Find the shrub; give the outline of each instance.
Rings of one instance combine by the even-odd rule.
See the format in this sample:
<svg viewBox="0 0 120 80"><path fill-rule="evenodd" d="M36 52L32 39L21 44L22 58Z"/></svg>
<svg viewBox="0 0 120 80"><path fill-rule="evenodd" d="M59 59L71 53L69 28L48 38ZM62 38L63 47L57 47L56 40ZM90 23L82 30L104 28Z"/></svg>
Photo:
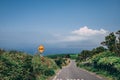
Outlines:
<svg viewBox="0 0 120 80"><path fill-rule="evenodd" d="M62 62L63 62L62 58L59 58L55 60L56 64L61 68L62 68Z"/></svg>
<svg viewBox="0 0 120 80"><path fill-rule="evenodd" d="M34 56L29 55L21 52L15 51L13 51L7 52L6 51L1 54L0 55L0 80L44 80L49 76L51 76L55 74L54 70L57 69L57 66L54 61L48 58L45 58L44 56L44 61L41 60L43 59L39 56L38 55Z"/></svg>
<svg viewBox="0 0 120 80"><path fill-rule="evenodd" d="M46 75L44 76L51 76L55 74L54 69L49 69L45 70L44 74Z"/></svg>

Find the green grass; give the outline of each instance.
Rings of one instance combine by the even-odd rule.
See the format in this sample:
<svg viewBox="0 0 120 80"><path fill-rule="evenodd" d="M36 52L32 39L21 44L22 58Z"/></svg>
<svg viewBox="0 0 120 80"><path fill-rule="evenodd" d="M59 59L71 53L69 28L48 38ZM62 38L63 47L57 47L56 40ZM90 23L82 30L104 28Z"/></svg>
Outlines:
<svg viewBox="0 0 120 80"><path fill-rule="evenodd" d="M72 59L76 59L78 55L79 54L70 54L70 58Z"/></svg>
<svg viewBox="0 0 120 80"><path fill-rule="evenodd" d="M59 58L57 57L61 58L65 58L68 57L68 55L69 55L70 60L71 59L76 59L78 55L79 54L52 54L54 55L49 55L45 56L53 59Z"/></svg>

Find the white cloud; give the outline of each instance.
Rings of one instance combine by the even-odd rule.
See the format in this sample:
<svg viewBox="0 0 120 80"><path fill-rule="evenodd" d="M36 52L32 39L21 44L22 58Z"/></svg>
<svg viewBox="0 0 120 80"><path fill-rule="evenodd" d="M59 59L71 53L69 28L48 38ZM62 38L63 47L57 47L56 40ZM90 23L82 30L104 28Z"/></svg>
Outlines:
<svg viewBox="0 0 120 80"><path fill-rule="evenodd" d="M97 30L90 29L86 26L83 27L80 28L80 29L72 31L71 34L68 35L63 37L63 38L59 40L61 41L77 41L90 40L94 40L92 41L97 40L98 40L98 41L104 38L106 34L107 36L108 33L109 32L103 29Z"/></svg>
<svg viewBox="0 0 120 80"><path fill-rule="evenodd" d="M53 34L53 37L52 35L51 40L47 41L48 42L46 43L55 44L62 47L82 47L80 48L86 47L86 48L90 47L91 48L92 47L99 46L102 41L104 41L105 36L108 35L108 31L103 29L98 29L100 30L95 29L91 29L86 26L82 27L80 29L74 30L68 33L64 33L58 34L57 33Z"/></svg>
<svg viewBox="0 0 120 80"><path fill-rule="evenodd" d="M104 41L106 34L107 36L109 32L107 30L103 29L91 29L86 26L82 27L78 29L74 30L70 32L65 31L67 32L65 33L61 33L57 34L59 33L51 34L54 36L51 36L51 38L45 42L51 45L56 45L62 48L78 48L83 49L83 48L85 49L90 48L90 49L100 45L101 42Z"/></svg>
<svg viewBox="0 0 120 80"><path fill-rule="evenodd" d="M83 27L77 30L72 31L72 34L75 34L81 36L91 36L101 34L106 34L107 32L107 31L103 29L97 30L90 29L86 26Z"/></svg>
<svg viewBox="0 0 120 80"><path fill-rule="evenodd" d="M59 40L64 42L65 40L65 42L70 41L77 41L86 40L86 37L75 35L71 35L69 36L65 36L63 39Z"/></svg>

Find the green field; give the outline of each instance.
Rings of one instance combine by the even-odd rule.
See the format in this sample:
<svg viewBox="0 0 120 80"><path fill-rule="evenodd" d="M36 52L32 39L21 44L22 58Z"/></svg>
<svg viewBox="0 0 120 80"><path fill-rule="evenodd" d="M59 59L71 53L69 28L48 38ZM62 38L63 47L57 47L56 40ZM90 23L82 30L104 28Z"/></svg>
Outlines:
<svg viewBox="0 0 120 80"><path fill-rule="evenodd" d="M78 54L54 54L52 55L48 55L45 57L53 58L51 59L61 58L65 58L76 59Z"/></svg>

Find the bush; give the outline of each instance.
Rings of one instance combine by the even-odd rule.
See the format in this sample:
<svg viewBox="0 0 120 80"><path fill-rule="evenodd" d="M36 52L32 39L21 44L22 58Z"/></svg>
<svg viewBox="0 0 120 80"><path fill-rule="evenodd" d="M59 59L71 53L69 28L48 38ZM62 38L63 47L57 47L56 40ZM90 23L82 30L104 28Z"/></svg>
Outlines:
<svg viewBox="0 0 120 80"><path fill-rule="evenodd" d="M45 70L44 74L46 75L44 76L53 76L55 74L54 69L49 69Z"/></svg>
<svg viewBox="0 0 120 80"><path fill-rule="evenodd" d="M55 74L54 69L55 71L58 67L57 66L53 60L45 57L43 58L42 56L42 59L39 55L33 56L20 52L16 51L11 51L9 52L5 51L4 53L3 51L1 55L0 53L0 80L45 80L49 77L47 76L51 76Z"/></svg>
<svg viewBox="0 0 120 80"><path fill-rule="evenodd" d="M62 68L62 64L63 60L62 58L59 58L55 60L56 64L61 68Z"/></svg>
<svg viewBox="0 0 120 80"><path fill-rule="evenodd" d="M0 70L1 68L0 72L1 72L0 78L5 79L5 80L8 79L13 80L24 79L28 79L30 74L30 70L31 64L28 62L31 62L32 57L33 56L22 53L14 51L10 51L10 52L5 51L0 57Z"/></svg>
<svg viewBox="0 0 120 80"><path fill-rule="evenodd" d="M93 58L85 62L84 62L79 63L78 61L78 65L81 67L84 67L82 66L87 67L91 67L92 69L93 71L93 68L96 72L103 71L102 73L107 72L107 74L111 75L115 78L117 79L115 80L120 80L120 57L117 57L116 54L108 51L106 52L104 52L93 56Z"/></svg>
<svg viewBox="0 0 120 80"><path fill-rule="evenodd" d="M43 75L45 79L46 78L49 76L51 76L55 74L55 69L57 69L57 66L54 61L48 58L44 57L40 57L39 55L35 55L32 60L33 71L36 78L38 79L39 77L43 77ZM38 76L38 74L39 74L39 75Z"/></svg>

